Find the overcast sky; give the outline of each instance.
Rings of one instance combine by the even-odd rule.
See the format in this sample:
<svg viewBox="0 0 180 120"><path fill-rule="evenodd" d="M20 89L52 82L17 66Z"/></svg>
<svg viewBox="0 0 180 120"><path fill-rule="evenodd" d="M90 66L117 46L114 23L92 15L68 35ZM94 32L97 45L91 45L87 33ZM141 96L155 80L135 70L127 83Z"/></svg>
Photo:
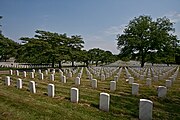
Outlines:
<svg viewBox="0 0 180 120"><path fill-rule="evenodd" d="M68 36L75 35L81 35L85 43L85 49L98 48L111 51L113 53L118 54L116 36L117 34L121 34L124 28L128 23L130 19L131 21L134 17L138 17L140 15L150 15L154 19L161 17L166 16L171 19L171 21L176 23L174 26L176 30L175 34L177 34L180 40L180 0L0 0L0 15L4 17L1 19L0 24L2 24L2 30L4 35L15 41L21 42L18 39L21 37L33 37L35 34L35 30L46 30L52 32L63 33L67 33Z"/></svg>

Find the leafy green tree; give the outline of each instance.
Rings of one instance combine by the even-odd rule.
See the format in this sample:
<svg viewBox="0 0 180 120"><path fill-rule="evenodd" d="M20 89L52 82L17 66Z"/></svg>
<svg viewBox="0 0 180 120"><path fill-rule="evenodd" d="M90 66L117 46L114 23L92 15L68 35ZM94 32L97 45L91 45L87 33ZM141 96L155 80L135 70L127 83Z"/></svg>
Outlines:
<svg viewBox="0 0 180 120"><path fill-rule="evenodd" d="M112 52L108 51L104 51L101 57L101 63L104 64L104 63L107 64L115 61L114 54L113 56Z"/></svg>
<svg viewBox="0 0 180 120"><path fill-rule="evenodd" d="M121 52L121 54L124 54L128 56L130 54L134 54L138 55L138 59L140 59L141 63L141 67L143 67L145 62L148 61L148 54L149 54L153 52L157 52L162 53L166 51L164 50L168 50L166 52L172 48L174 43L178 42L176 36L171 33L174 32L173 24L167 17L159 18L156 20L154 22L150 16L139 16L137 19L136 17L132 20L131 20L124 30L124 33L120 35L117 35L117 41L118 48Z"/></svg>
<svg viewBox="0 0 180 120"><path fill-rule="evenodd" d="M88 52L89 51L83 50L82 49L79 53L78 61L80 62L84 62L85 66L88 67L89 65L90 60L91 62L90 56Z"/></svg>
<svg viewBox="0 0 180 120"><path fill-rule="evenodd" d="M16 51L19 45L18 43L14 42L14 41L9 39L5 37L1 34L0 35L0 61L5 61L6 63L7 59L9 59L11 57L15 57L16 55Z"/></svg>
<svg viewBox="0 0 180 120"><path fill-rule="evenodd" d="M24 42L18 50L17 52L18 54L16 57L17 61L19 62L36 63L40 64L42 63L46 63L48 61L48 57L47 55L49 51L49 50L51 47L47 42L39 39L33 38L29 38L25 37L20 39Z"/></svg>
<svg viewBox="0 0 180 120"><path fill-rule="evenodd" d="M75 61L76 59L76 52L82 48L83 47L82 43L84 43L84 42L80 36L72 36L71 38L64 34L53 33L48 31L37 30L34 38L30 38L24 37L20 38L25 44L20 48L18 52L22 52L24 54L19 54L19 56L17 57L19 61L29 62L38 63L52 63L52 66L53 68L58 61L59 65L60 69L62 65L61 65L63 60L69 60Z"/></svg>
<svg viewBox="0 0 180 120"><path fill-rule="evenodd" d="M97 67L100 60L101 61L104 53L105 51L101 49L97 48L93 48L88 51L88 52L90 56L92 63L94 63L94 60Z"/></svg>
<svg viewBox="0 0 180 120"><path fill-rule="evenodd" d="M80 56L79 55L81 50L84 46L83 47L84 42L81 37L82 36L75 35L74 36L70 36L72 37L68 39L67 44L68 53L71 63L72 61L72 65L74 68L74 62L77 61Z"/></svg>

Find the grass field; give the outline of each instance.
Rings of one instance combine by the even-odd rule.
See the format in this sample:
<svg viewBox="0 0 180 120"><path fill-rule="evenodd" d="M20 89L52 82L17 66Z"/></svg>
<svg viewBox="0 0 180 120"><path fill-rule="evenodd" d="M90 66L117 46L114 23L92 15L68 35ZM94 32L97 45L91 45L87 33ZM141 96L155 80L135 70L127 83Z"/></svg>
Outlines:
<svg viewBox="0 0 180 120"><path fill-rule="evenodd" d="M14 75L10 76L12 80L10 87L4 84L5 77L6 75L0 75L0 119L4 120L8 119L13 120L33 120L37 119L39 120L43 119L48 120L50 119L55 120L101 120L114 120L118 119L125 120L130 120L128 119L136 120L138 119L139 111L139 99L148 99L153 101L153 120L180 120L180 75L173 84L173 86L168 90L166 98L157 98L157 92L156 87L159 85L165 85L165 79L157 82L152 82L152 87L147 87L144 80L139 80L135 77L135 82L140 84L139 91L139 95L131 95L131 86L125 80L125 72L124 68L117 84L117 90L114 92L110 92L109 87L110 81L114 79L111 77L103 81L98 80L98 89L91 89L90 81L91 80L87 79L85 68L81 80L81 86L74 86L74 80L77 75L76 73L73 77L67 79L67 83L60 83L60 75L56 71L55 81L49 81L50 74L43 80L38 80L38 73L36 73L36 79L29 79L29 73L27 73L27 78L23 78L21 72L19 77ZM102 91L110 94L110 111L106 112L99 110L99 95ZM80 95L79 103L70 103L70 90L72 87L76 87L79 89ZM47 87L49 83L53 83L55 86L55 97L51 98L47 96ZM33 80L37 83L36 88L38 93L34 94L29 92L29 81ZM23 82L23 89L16 89L16 84L17 78L22 78Z"/></svg>

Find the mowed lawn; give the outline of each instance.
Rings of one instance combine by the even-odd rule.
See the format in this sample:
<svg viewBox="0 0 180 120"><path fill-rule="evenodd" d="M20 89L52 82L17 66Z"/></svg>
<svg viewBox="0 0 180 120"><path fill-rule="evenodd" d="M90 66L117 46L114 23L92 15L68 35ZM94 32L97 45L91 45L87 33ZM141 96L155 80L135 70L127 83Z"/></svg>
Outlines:
<svg viewBox="0 0 180 120"><path fill-rule="evenodd" d="M39 80L38 73L36 73L35 79L30 79L30 73L27 73L27 77L23 79L22 72L21 72L19 77L15 76L17 75L10 76L12 81L10 86L6 86L4 82L7 75L0 75L0 119L21 120L33 120L37 119L39 120L43 119L48 120L50 119L55 120L93 120L113 120L117 119L122 120L127 120L131 119L133 120L137 120L139 115L139 99L147 99L153 101L153 120L180 120L180 75L176 80L171 88L169 88L167 94L166 98L157 98L157 86L161 85L165 85L165 81L166 79L155 82L153 80L151 88L146 86L145 80L140 80L135 77L135 82L140 84L139 89L139 95L131 95L131 86L126 82L125 73L124 68L117 83L117 90L114 92L110 92L109 88L111 79L113 80L113 76L103 81L97 78L98 82L98 89L91 89L90 81L87 77L85 68L81 80L81 86L75 86L74 81L76 74L71 78L67 78L67 83L61 83L60 79L60 75L57 71L56 74L55 81L50 81L50 72L48 76L45 76L45 80ZM106 112L99 110L99 97L101 92L105 92L110 94L110 111ZM77 87L80 93L79 98L79 103L70 103L70 89L73 87ZM51 98L47 96L47 87L49 83L53 83L55 86L55 97ZM33 94L29 92L29 81L34 80L36 83L37 94ZM23 80L23 89L16 89L16 83L18 78L20 78Z"/></svg>

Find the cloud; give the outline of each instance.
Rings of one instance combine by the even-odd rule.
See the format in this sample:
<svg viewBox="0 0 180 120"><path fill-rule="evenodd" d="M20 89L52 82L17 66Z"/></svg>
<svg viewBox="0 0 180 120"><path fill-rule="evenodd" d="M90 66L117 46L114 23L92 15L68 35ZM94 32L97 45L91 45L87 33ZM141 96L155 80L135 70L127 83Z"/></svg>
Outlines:
<svg viewBox="0 0 180 120"><path fill-rule="evenodd" d="M88 50L94 48L99 48L104 50L107 51L107 50L110 51L115 54L118 54L119 52L117 49L117 43L115 39L114 40L114 36L108 36L108 37L103 34L100 34L96 35L91 35L83 36L85 42L84 46L86 50Z"/></svg>
<svg viewBox="0 0 180 120"><path fill-rule="evenodd" d="M108 35L115 35L122 34L124 29L126 25L124 24L123 24L119 26L111 26L104 31L105 34Z"/></svg>
<svg viewBox="0 0 180 120"><path fill-rule="evenodd" d="M88 50L94 48L99 48L105 50L111 51L112 53L117 54L119 53L119 50L117 50L117 41L114 39L116 39L116 35L121 34L122 34L124 29L126 25L125 24L121 24L123 25L111 26L109 27L104 29L104 30L98 32L98 33L90 35L91 34L85 35L83 36L85 43L85 49Z"/></svg>
<svg viewBox="0 0 180 120"><path fill-rule="evenodd" d="M176 22L174 23L180 22L180 13L173 11L175 12L170 12L164 15L167 17L172 21L170 22Z"/></svg>

